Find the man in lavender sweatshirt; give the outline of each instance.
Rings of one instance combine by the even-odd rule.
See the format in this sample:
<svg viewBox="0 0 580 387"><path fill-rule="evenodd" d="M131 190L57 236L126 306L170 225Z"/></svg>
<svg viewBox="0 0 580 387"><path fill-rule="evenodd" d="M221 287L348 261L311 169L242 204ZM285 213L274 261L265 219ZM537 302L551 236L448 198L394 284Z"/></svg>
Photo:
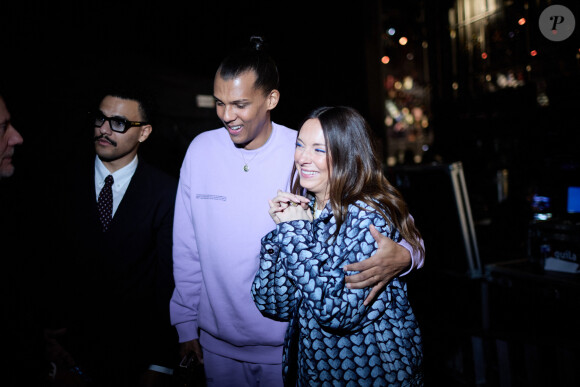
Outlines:
<svg viewBox="0 0 580 387"><path fill-rule="evenodd" d="M191 143L182 164L175 207L173 248L175 289L170 305L171 321L178 331L182 355L193 353L204 366L208 386L282 386L282 349L288 322L273 320L262 315L253 302L250 290L258 268L261 240L274 226L268 212L268 201L279 190L288 190L296 139L296 131L272 122L270 114L279 101L277 66L265 52L262 38L252 37L250 47L235 53L222 62L216 73L214 88L217 114L225 126L199 134ZM347 280L354 289L374 285L372 297L394 276L422 266L424 257L413 251L404 240L400 245L379 234L375 236L380 248L375 256L347 269L363 272Z"/></svg>

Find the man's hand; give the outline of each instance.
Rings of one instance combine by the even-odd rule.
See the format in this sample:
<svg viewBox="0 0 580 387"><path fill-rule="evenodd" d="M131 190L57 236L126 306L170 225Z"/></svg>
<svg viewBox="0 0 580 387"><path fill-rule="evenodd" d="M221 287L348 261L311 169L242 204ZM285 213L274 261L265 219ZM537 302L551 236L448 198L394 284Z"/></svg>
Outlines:
<svg viewBox="0 0 580 387"><path fill-rule="evenodd" d="M181 343L179 351L181 357L183 358L190 353L193 352L199 363L203 364L203 354L201 346L198 339L194 339L186 342Z"/></svg>
<svg viewBox="0 0 580 387"><path fill-rule="evenodd" d="M378 250L373 256L360 262L347 265L342 269L346 271L358 271L359 273L345 277L346 287L353 289L360 289L368 287L372 287L371 292L365 300L363 305L369 305L374 299L394 277L401 273L411 265L411 256L408 250L377 231L374 225L370 225L370 231L378 245Z"/></svg>

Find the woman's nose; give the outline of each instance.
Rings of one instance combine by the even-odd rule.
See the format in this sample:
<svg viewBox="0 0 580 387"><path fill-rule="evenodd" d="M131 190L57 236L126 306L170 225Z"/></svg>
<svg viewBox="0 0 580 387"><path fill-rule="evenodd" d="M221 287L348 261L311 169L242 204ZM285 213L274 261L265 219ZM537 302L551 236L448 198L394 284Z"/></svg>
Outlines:
<svg viewBox="0 0 580 387"><path fill-rule="evenodd" d="M304 149L298 152L298 154L297 161L301 164L305 164L309 163L311 159L311 155L309 151L305 149Z"/></svg>

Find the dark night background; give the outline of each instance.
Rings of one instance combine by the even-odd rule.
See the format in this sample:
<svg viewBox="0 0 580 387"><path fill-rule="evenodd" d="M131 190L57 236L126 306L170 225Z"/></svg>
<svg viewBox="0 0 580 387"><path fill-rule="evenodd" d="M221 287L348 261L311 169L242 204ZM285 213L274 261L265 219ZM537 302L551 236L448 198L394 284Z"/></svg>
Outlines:
<svg viewBox="0 0 580 387"><path fill-rule="evenodd" d="M495 46L502 58L491 67L477 62L473 66L461 53L453 60L447 13L455 1L347 1L263 1L115 2L22 2L3 0L0 4L0 86L15 125L25 139L15 152L16 174L0 187L18 196L28 225L35 223L29 207L45 205L53 173L64 174L84 155L92 155L91 131L84 120L95 92L104 84L130 79L149 88L157 97L160 109L157 126L139 152L150 161L176 177L188 144L199 132L221 126L213 109L196 107L196 94L212 95L215 70L225 55L255 34L264 36L279 67L281 100L272 117L276 122L296 128L307 111L321 105L350 105L360 110L373 126L384 150L389 143L384 134L383 73L403 71L395 66L381 68L384 27L395 25L412 40L429 42L428 89L430 96L430 123L435 138L422 163L463 163L483 265L493 265L479 277L449 272L428 244L426 266L409 277L410 293L424 330L428 385L570 385L578 382L579 341L577 312L580 307L580 282L575 274L546 275L536 266L509 273L494 271L494 265L514 260L533 261L528 252L533 193L551 196L556 217L564 214L565 187L580 184L580 43L579 34L580 12L577 1L561 1L576 15L576 32L564 42L548 42L537 30L538 13L553 1L504 1L506 21L495 29L512 28L507 21L529 4L529 33L527 42L541 53L531 60L521 37L512 45L498 40ZM477 77L486 72L526 66L533 66L524 86L487 92L478 88ZM408 198L412 213L420 213L418 200L432 196L445 181L424 179L429 184L412 186ZM416 221L448 228L444 200L432 203L433 212ZM508 170L510 194L503 202L497 199L497 172ZM550 106L538 106L539 89L550 98ZM451 89L452 82L459 82L459 92Z"/></svg>
<svg viewBox="0 0 580 387"><path fill-rule="evenodd" d="M56 146L48 151L53 158L60 147L73 141L80 128L76 122L97 87L103 83L119 79L133 78L156 91L165 124L157 129L150 145L162 153L154 157L174 174L187 144L197 132L219 126L214 110L195 108L195 94L212 94L215 70L225 55L248 40L253 33L263 35L270 46L270 51L280 67L282 100L274 114L274 119L294 128L308 110L321 104L351 104L364 111L367 105L364 31L367 18L363 4L354 4L338 7L329 2L196 2L179 4L152 2L119 2L114 5L98 2L68 4L46 3L35 7L5 1L0 11L6 21L1 38L4 53L3 69L14 116L25 135L29 126L44 128L33 136L26 136L29 147L35 141Z"/></svg>

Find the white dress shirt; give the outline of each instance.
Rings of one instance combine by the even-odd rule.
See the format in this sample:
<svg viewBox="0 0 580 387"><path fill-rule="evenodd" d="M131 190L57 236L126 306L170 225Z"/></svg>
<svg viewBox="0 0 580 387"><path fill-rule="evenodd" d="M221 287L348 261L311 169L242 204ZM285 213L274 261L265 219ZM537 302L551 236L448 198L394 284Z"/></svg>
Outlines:
<svg viewBox="0 0 580 387"><path fill-rule="evenodd" d="M112 188L113 196L113 217L125 193L138 164L137 154L134 159L126 166L116 171L112 174L114 181ZM99 194L105 183L105 178L111 174L101 161L97 155L95 161L95 180L96 198L98 198Z"/></svg>

